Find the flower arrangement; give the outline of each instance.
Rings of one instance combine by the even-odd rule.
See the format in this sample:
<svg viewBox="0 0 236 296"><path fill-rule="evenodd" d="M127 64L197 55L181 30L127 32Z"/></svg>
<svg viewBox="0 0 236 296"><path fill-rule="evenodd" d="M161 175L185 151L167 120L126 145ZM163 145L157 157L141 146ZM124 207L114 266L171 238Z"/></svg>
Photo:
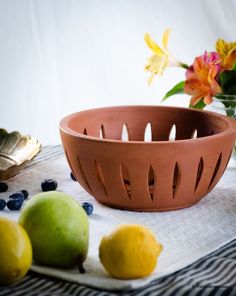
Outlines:
<svg viewBox="0 0 236 296"><path fill-rule="evenodd" d="M174 86L171 90L167 92L163 99L164 100L173 95L178 94L185 93L191 96L190 103L190 107L201 109L213 102L213 97L223 97L223 95L229 95L228 98L236 94L236 42L227 42L222 39L217 39L215 47L216 51L210 52L205 51L201 56L196 57L190 66L176 59L170 52L167 47L170 34L170 29L167 29L164 33L162 39L162 48L152 39L150 35L146 33L144 38L147 45L152 50L153 54L148 60L145 66L145 70L152 73L147 83L150 84L155 76L159 76L163 74L164 70L168 67L177 66L185 69L185 79ZM221 102L227 107L234 108L236 107L235 100L231 102L229 99Z"/></svg>

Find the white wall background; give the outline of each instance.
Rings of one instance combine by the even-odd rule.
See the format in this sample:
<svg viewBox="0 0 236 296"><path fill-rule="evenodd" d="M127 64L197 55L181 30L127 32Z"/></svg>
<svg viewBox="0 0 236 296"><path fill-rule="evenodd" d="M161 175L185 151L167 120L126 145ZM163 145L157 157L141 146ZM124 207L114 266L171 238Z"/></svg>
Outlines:
<svg viewBox="0 0 236 296"><path fill-rule="evenodd" d="M146 59L151 53L144 43L143 38L145 32L149 32L155 40L160 41L163 31L168 27L172 29L169 47L172 53L181 60L187 63L192 63L194 57L203 53L205 49L213 51L216 39L220 37L230 41L236 40L236 0L0 0L0 126L10 131L17 130L24 134L30 134L37 137L44 144L51 144L60 143L58 128L59 120L69 113L95 107L113 105L146 104L154 105L159 104L165 92L175 84L184 78L184 71L180 69L168 69L162 78L155 79L152 86L147 85L148 74L143 70ZM177 96L168 100L165 104L188 106L188 96Z"/></svg>

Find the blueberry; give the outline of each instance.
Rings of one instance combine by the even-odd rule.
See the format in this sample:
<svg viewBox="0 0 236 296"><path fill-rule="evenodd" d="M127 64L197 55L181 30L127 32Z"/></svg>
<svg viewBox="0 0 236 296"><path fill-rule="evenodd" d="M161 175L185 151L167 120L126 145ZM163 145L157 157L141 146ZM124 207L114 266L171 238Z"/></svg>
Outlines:
<svg viewBox="0 0 236 296"><path fill-rule="evenodd" d="M8 184L5 182L0 182L0 192L6 192L8 189Z"/></svg>
<svg viewBox="0 0 236 296"><path fill-rule="evenodd" d="M22 202L23 204L23 202L25 198L24 199L24 194L21 192L17 192L12 194L8 197L11 199L20 199Z"/></svg>
<svg viewBox="0 0 236 296"><path fill-rule="evenodd" d="M22 191L21 189L21 193L24 195L24 199L27 199L29 194L27 190L23 189Z"/></svg>
<svg viewBox="0 0 236 296"><path fill-rule="evenodd" d="M22 206L23 202L21 198L17 198L19 199L12 199L8 200L7 205L8 209L11 210L19 210Z"/></svg>
<svg viewBox="0 0 236 296"><path fill-rule="evenodd" d="M6 201L4 199L0 199L0 211L4 209L6 206Z"/></svg>
<svg viewBox="0 0 236 296"><path fill-rule="evenodd" d="M88 215L92 215L93 211L93 209L94 209L92 204L88 202L84 202L82 205L83 208L87 214Z"/></svg>
<svg viewBox="0 0 236 296"><path fill-rule="evenodd" d="M55 180L51 179L45 179L41 184L42 191L51 191L56 190L57 186L57 182Z"/></svg>
<svg viewBox="0 0 236 296"><path fill-rule="evenodd" d="M71 179L75 181L77 181L72 171L70 174Z"/></svg>

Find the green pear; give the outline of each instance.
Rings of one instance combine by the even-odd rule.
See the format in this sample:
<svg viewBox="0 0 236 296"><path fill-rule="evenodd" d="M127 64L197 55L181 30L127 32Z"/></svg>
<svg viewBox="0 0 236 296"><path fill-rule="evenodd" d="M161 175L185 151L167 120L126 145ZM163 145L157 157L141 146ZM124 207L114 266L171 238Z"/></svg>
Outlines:
<svg viewBox="0 0 236 296"><path fill-rule="evenodd" d="M89 237L89 224L87 215L83 208L70 196L64 193L55 191L46 192L40 193L34 196L27 202L20 215L19 222L24 228L28 234L32 244L34 260L39 263L48 266L63 268L71 268L77 265L82 273L84 271L83 264L87 256Z"/></svg>

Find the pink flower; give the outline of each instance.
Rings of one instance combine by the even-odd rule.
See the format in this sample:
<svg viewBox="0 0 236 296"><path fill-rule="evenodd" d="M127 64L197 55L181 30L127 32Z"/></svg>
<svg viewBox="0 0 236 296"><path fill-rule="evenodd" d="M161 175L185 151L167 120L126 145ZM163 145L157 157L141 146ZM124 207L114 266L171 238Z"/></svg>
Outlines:
<svg viewBox="0 0 236 296"><path fill-rule="evenodd" d="M221 88L216 79L221 69L220 58L219 54L216 52L205 52L202 56L196 57L193 64L189 68L186 72L186 79L184 87L184 91L188 94L192 96L191 98L190 105L193 106L198 103L202 98L205 104L209 104L213 101L212 97L217 93L221 92Z"/></svg>

